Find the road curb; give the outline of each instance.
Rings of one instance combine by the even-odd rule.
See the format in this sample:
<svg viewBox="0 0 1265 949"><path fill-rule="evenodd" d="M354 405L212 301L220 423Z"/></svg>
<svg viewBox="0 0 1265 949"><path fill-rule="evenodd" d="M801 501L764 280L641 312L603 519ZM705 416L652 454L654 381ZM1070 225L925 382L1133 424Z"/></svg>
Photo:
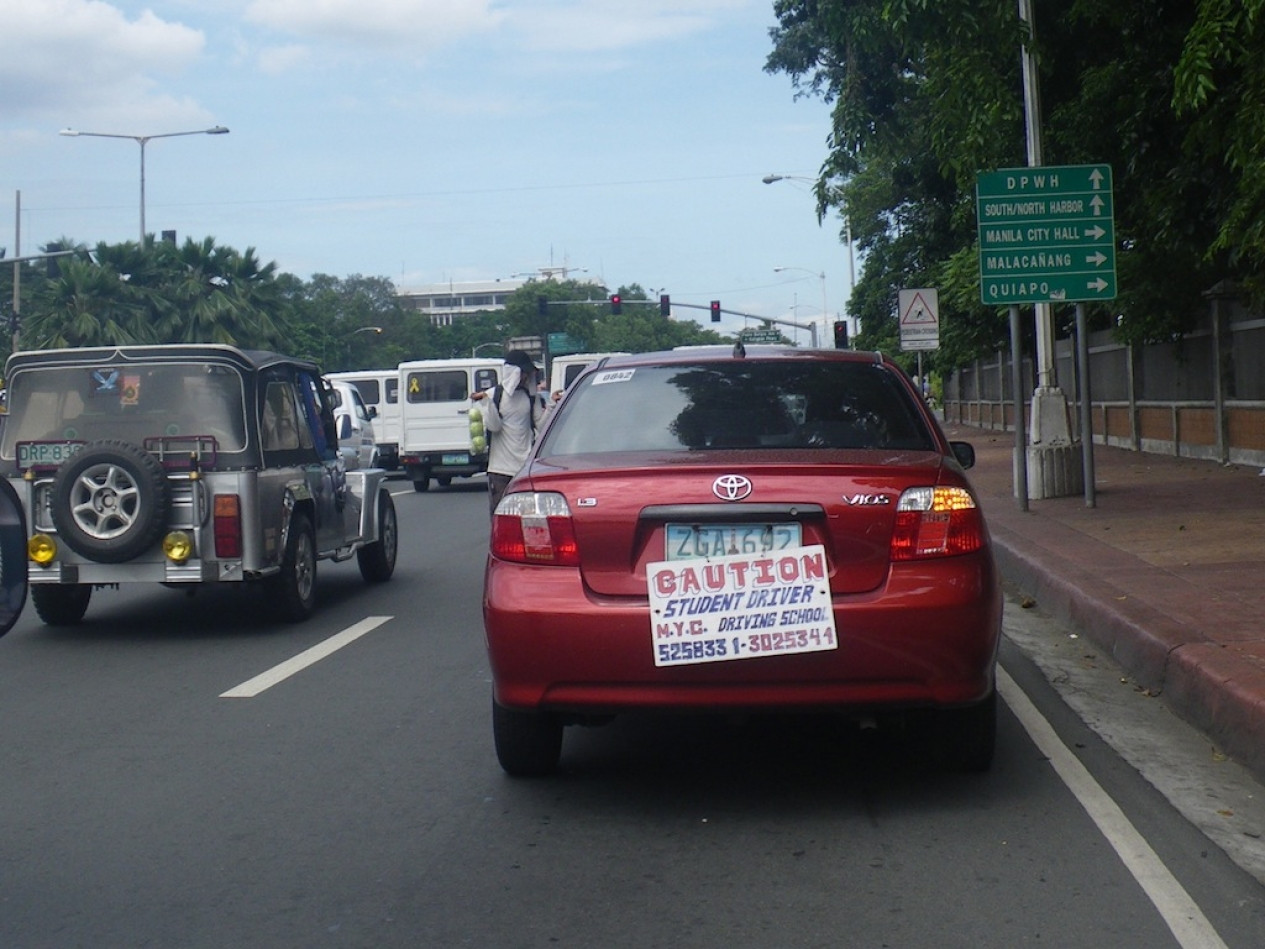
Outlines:
<svg viewBox="0 0 1265 949"><path fill-rule="evenodd" d="M1265 781L1265 650L1258 656L1249 648L1229 647L1202 639L1192 640L1191 631L1134 599L1119 598L1115 590L1086 571L1064 560L1050 551L1043 551L1040 559L1009 539L1004 528L993 528L994 553L1004 579L1034 599L1042 610L1081 632L1110 655L1140 685L1157 693L1176 714L1208 735L1220 748Z"/></svg>

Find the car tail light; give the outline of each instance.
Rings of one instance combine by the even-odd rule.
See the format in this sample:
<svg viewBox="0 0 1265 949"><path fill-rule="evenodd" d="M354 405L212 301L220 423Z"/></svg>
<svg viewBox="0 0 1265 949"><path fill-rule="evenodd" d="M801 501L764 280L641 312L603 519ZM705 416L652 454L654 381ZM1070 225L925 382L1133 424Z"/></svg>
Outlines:
<svg viewBox="0 0 1265 949"><path fill-rule="evenodd" d="M966 554L984 547L985 531L982 515L974 498L965 488L952 486L908 488L899 499L891 547L891 560L904 561L922 558Z"/></svg>
<svg viewBox="0 0 1265 949"><path fill-rule="evenodd" d="M499 503L493 516L491 544L491 554L501 560L542 565L579 566L579 558L571 514L566 500L560 493L509 493Z"/></svg>
<svg viewBox="0 0 1265 949"><path fill-rule="evenodd" d="M216 557L220 559L231 559L240 558L242 554L242 535L239 497L235 495L216 495L214 499L213 512L213 521Z"/></svg>

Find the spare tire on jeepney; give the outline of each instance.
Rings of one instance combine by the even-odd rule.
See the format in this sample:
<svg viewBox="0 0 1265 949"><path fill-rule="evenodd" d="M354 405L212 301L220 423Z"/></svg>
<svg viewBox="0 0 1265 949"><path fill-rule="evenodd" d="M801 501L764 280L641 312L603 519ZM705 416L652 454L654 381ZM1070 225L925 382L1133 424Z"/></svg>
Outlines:
<svg viewBox="0 0 1265 949"><path fill-rule="evenodd" d="M103 563L123 563L136 557L157 543L164 528L169 500L167 480L160 462L151 454L131 443L119 440L99 440L88 444L60 465L54 477L50 514L60 536L69 547L84 557Z"/></svg>

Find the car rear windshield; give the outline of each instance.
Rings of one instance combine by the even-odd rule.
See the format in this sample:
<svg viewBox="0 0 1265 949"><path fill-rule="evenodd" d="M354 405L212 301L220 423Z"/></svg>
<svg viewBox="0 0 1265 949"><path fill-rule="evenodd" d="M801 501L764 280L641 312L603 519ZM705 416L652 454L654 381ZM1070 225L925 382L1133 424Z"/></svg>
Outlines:
<svg viewBox="0 0 1265 949"><path fill-rule="evenodd" d="M778 449L876 449L933 450L937 444L909 390L889 367L874 363L782 360L771 361L737 360L603 370L585 377L566 401L540 449L540 455L564 455L628 451L773 448Z"/></svg>
<svg viewBox="0 0 1265 949"><path fill-rule="evenodd" d="M215 436L220 451L241 451L246 443L246 427L242 379L236 371L228 367L186 363L161 365L33 368L14 375L9 392L10 417L4 428L2 456L14 459L18 441L79 441L119 438L140 445L147 438L165 436Z"/></svg>

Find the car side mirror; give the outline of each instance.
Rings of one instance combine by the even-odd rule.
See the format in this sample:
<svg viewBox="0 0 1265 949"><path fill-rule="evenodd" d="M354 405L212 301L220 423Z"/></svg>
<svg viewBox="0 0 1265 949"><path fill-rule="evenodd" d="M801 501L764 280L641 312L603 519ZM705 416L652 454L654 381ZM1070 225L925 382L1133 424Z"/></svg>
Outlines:
<svg viewBox="0 0 1265 949"><path fill-rule="evenodd" d="M951 441L950 446L955 457L959 464L965 469L973 468L976 460L975 451L971 443L959 441Z"/></svg>
<svg viewBox="0 0 1265 949"><path fill-rule="evenodd" d="M371 419L376 419L378 416L378 411L376 406L368 406L368 417Z"/></svg>

